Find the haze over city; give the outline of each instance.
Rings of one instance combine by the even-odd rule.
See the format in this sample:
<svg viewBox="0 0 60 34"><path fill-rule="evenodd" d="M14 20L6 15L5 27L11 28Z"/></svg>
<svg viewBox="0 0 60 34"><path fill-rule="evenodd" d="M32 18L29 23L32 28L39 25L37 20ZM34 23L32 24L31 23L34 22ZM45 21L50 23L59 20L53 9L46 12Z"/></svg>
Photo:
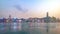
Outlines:
<svg viewBox="0 0 60 34"><path fill-rule="evenodd" d="M0 18L5 17L9 17L7 16L12 15L12 17L24 18L35 17L40 17L38 18L45 17L46 16L46 12L49 12L49 16L53 17L51 16L53 16L57 18L60 18L60 0L0 0Z"/></svg>

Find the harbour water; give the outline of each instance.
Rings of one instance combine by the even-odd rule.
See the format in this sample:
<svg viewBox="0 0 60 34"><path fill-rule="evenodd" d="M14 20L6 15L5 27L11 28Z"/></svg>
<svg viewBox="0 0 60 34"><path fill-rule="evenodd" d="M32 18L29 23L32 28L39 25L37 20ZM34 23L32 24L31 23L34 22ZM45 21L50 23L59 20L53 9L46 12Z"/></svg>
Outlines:
<svg viewBox="0 0 60 34"><path fill-rule="evenodd" d="M14 32L15 34L60 34L60 23L0 23L0 33L5 34L6 33L10 34L8 32ZM21 31L25 31L22 33L21 32ZM48 33L47 31L48 29ZM19 33L16 33L17 32ZM24 33L25 32L27 33ZM12 33L12 34L13 34L14 33Z"/></svg>

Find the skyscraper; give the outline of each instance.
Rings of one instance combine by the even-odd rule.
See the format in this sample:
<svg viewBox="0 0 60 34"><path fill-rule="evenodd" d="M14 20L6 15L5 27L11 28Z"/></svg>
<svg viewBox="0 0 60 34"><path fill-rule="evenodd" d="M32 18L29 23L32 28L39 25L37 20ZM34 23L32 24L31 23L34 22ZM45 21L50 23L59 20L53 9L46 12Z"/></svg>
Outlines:
<svg viewBox="0 0 60 34"><path fill-rule="evenodd" d="M49 17L49 13L47 11L46 17Z"/></svg>
<svg viewBox="0 0 60 34"><path fill-rule="evenodd" d="M10 20L11 19L11 15L9 15Z"/></svg>
<svg viewBox="0 0 60 34"><path fill-rule="evenodd" d="M10 16L9 14L8 22L12 22L11 14Z"/></svg>
<svg viewBox="0 0 60 34"><path fill-rule="evenodd" d="M50 22L50 17L48 11L46 14L46 23Z"/></svg>

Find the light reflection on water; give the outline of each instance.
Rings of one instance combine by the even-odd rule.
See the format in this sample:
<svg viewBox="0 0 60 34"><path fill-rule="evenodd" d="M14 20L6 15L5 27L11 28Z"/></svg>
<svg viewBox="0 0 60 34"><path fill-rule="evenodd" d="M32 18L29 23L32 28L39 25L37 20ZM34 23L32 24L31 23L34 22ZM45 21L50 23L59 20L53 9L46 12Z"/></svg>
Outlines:
<svg viewBox="0 0 60 34"><path fill-rule="evenodd" d="M26 25L26 27L23 23L24 26L22 26L22 23L0 23L0 32L1 32L5 31L3 32L8 31L22 31L20 30L24 29L30 32L30 34L38 34L36 33L43 34L47 34L47 30L46 32L47 28L48 25L48 33L51 34L60 34L60 23L47 23L49 24L45 23L33 23L29 25L30 24L25 23Z"/></svg>

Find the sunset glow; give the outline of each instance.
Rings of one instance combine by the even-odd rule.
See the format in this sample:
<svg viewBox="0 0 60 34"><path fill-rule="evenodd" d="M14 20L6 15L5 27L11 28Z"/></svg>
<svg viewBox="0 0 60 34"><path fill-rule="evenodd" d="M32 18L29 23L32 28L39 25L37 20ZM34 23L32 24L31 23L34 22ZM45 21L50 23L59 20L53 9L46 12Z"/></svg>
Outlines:
<svg viewBox="0 0 60 34"><path fill-rule="evenodd" d="M46 16L46 12L49 12L49 16L53 17L52 16L59 18L60 18L60 0L0 0L0 18L3 17L8 17L10 13L12 16L13 17L23 18L36 17L40 17L38 18L45 17Z"/></svg>

